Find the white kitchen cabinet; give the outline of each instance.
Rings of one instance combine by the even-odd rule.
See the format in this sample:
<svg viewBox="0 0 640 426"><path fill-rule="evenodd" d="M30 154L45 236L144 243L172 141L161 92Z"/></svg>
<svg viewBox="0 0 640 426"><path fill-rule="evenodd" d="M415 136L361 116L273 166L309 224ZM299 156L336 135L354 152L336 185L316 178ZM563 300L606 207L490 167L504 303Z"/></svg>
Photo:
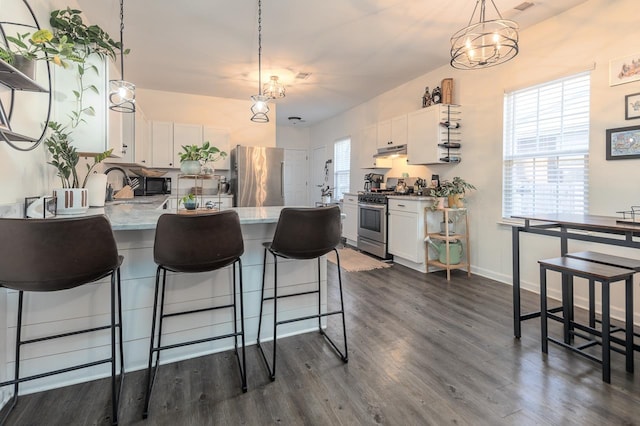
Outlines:
<svg viewBox="0 0 640 426"><path fill-rule="evenodd" d="M462 110L459 105L437 104L408 114L407 129L407 164L459 163L461 159L461 140L462 136L461 127Z"/></svg>
<svg viewBox="0 0 640 426"><path fill-rule="evenodd" d="M151 155L150 132L150 126L148 121L141 108L138 106L135 113L134 132L134 154L133 158L135 163L147 166L151 166Z"/></svg>
<svg viewBox="0 0 640 426"><path fill-rule="evenodd" d="M173 122L151 121L151 140L152 146L151 150L152 156L152 167L161 168L169 168L178 167L177 163L174 166L173 133Z"/></svg>
<svg viewBox="0 0 640 426"><path fill-rule="evenodd" d="M361 146L359 152L359 162L360 168L370 169L373 168L392 168L392 160L389 158L374 158L374 156L377 152L377 140L378 128L377 123L363 128L361 135Z"/></svg>
<svg viewBox="0 0 640 426"><path fill-rule="evenodd" d="M358 198L356 194L345 193L343 198L342 211L344 218L342 222L342 237L346 238L347 242L353 245L357 244L358 216Z"/></svg>
<svg viewBox="0 0 640 426"><path fill-rule="evenodd" d="M420 264L425 262L424 223L424 210L430 203L424 200L412 200L409 196L400 198L390 198L388 205L389 216L388 217L388 234L389 238L388 251L395 256L408 260L416 264Z"/></svg>
<svg viewBox="0 0 640 426"><path fill-rule="evenodd" d="M108 89L109 78L117 75L114 65L110 65L109 60L96 55L90 55L84 65L87 70L83 75L82 85L85 90L80 89L80 83L76 64L68 69L60 67L53 67L53 120L67 126L67 130L71 132L71 140L74 147L81 153L91 154L100 153L113 148L113 156L118 157L122 156L122 114L108 109ZM82 108L86 110L93 109L92 114L81 113L81 119L74 128L70 123L70 115L77 111L77 101L73 91L83 94ZM93 66L98 72L94 73Z"/></svg>
<svg viewBox="0 0 640 426"><path fill-rule="evenodd" d="M407 115L400 115L402 116L395 117L391 119L379 122L377 126L377 148L384 148L393 147L399 145L407 145L408 128L407 127L408 119Z"/></svg>
<svg viewBox="0 0 640 426"><path fill-rule="evenodd" d="M180 164L180 158L179 154L183 151L182 146L193 145L202 145L203 137L203 126L198 124L191 124L177 123L173 122L173 164L178 168Z"/></svg>
<svg viewBox="0 0 640 426"><path fill-rule="evenodd" d="M215 170L230 170L230 150L229 131L226 129L217 128L204 125L202 143L209 141L210 144L227 153L227 157L210 164Z"/></svg>

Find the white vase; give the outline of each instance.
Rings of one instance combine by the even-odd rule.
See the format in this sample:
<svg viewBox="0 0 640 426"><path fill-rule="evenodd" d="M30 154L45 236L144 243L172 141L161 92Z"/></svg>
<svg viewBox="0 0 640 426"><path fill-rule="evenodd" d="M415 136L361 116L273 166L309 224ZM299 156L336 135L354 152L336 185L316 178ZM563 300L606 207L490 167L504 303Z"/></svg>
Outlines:
<svg viewBox="0 0 640 426"><path fill-rule="evenodd" d="M199 161L191 160L187 161L182 161L180 167L182 173L192 175L200 174L202 169L202 167Z"/></svg>
<svg viewBox="0 0 640 426"><path fill-rule="evenodd" d="M78 214L85 213L89 208L88 192L86 188L59 188L54 190L54 194L57 198L57 214Z"/></svg>
<svg viewBox="0 0 640 426"><path fill-rule="evenodd" d="M87 179L86 186L85 186L88 192L89 207L101 207L105 205L106 192L107 182L107 175L100 173L92 173Z"/></svg>

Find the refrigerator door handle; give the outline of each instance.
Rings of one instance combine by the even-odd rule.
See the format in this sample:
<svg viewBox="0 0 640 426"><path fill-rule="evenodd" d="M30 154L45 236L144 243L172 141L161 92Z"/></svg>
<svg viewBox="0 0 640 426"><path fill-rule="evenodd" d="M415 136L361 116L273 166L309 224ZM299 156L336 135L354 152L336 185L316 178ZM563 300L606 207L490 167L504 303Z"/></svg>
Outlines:
<svg viewBox="0 0 640 426"><path fill-rule="evenodd" d="M284 200L284 162L281 162L280 167L281 177L280 175L281 181L281 196Z"/></svg>

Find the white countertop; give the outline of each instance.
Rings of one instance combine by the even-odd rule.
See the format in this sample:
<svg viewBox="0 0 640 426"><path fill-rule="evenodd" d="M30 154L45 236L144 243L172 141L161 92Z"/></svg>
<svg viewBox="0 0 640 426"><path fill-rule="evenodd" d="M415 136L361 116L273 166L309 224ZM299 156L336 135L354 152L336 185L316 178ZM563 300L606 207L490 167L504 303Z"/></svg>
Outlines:
<svg viewBox="0 0 640 426"><path fill-rule="evenodd" d="M106 203L105 207L92 207L85 215L104 214L109 218L113 231L155 229L159 217L163 214L170 214L176 211L172 209L162 209L161 207L168 196L150 196L148 197L138 197L131 200L124 200ZM239 207L231 209L238 212L241 224L277 223L281 210L284 206L276 206L272 207ZM58 217L65 217L65 215L58 215Z"/></svg>

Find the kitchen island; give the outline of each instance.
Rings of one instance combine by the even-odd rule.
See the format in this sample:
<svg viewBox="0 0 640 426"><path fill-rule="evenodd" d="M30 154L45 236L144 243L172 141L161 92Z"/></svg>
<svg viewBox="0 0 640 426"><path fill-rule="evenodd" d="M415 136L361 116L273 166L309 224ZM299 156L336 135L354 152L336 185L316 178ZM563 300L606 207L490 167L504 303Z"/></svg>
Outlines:
<svg viewBox="0 0 640 426"><path fill-rule="evenodd" d="M125 257L121 270L122 280L123 328L126 371L146 368L148 356L156 266L152 257L156 223L161 214L175 212L161 207L166 197L145 197L144 201L137 200L109 203L103 208L91 208L87 214L105 214L111 222L120 254ZM54 293L27 295L23 327L27 337L41 336L46 333L70 331L91 324L108 322L109 284L104 280L78 288ZM263 255L263 243L272 238L282 207L234 208L239 214L244 242L245 252L241 258L244 291L246 342L250 345L256 342L259 313ZM168 274L165 312L203 307L207 305L228 303L231 298L232 272L228 267L214 272L191 274ZM23 350L22 375L38 374L44 365L49 370L66 366L73 362L103 356L109 351L109 333L105 332L103 337L72 336L61 343L45 344ZM170 344L187 339L191 340L232 329L232 323L227 312L212 311L184 317L171 318L166 321L163 333L163 344ZM281 259L279 263L279 289L282 293L309 290L316 286L317 272L316 261L289 261ZM107 368L100 366L21 384L21 393L28 393L108 376ZM161 362L167 363L229 349L234 345L232 339L227 339L179 348L163 352ZM285 299L278 303L279 320L313 314L317 309L317 295ZM7 292L7 345L12 348L15 338L17 292L0 289ZM287 324L279 327L279 337L312 331L317 327L317 319ZM322 308L326 309L326 259L321 260ZM270 295L273 287L272 259L268 256L266 295ZM265 324L272 323L272 304L265 305ZM8 349L6 371L13 371L13 351ZM272 327L263 327L263 340L272 339ZM3 389L5 398L9 391L8 387Z"/></svg>

